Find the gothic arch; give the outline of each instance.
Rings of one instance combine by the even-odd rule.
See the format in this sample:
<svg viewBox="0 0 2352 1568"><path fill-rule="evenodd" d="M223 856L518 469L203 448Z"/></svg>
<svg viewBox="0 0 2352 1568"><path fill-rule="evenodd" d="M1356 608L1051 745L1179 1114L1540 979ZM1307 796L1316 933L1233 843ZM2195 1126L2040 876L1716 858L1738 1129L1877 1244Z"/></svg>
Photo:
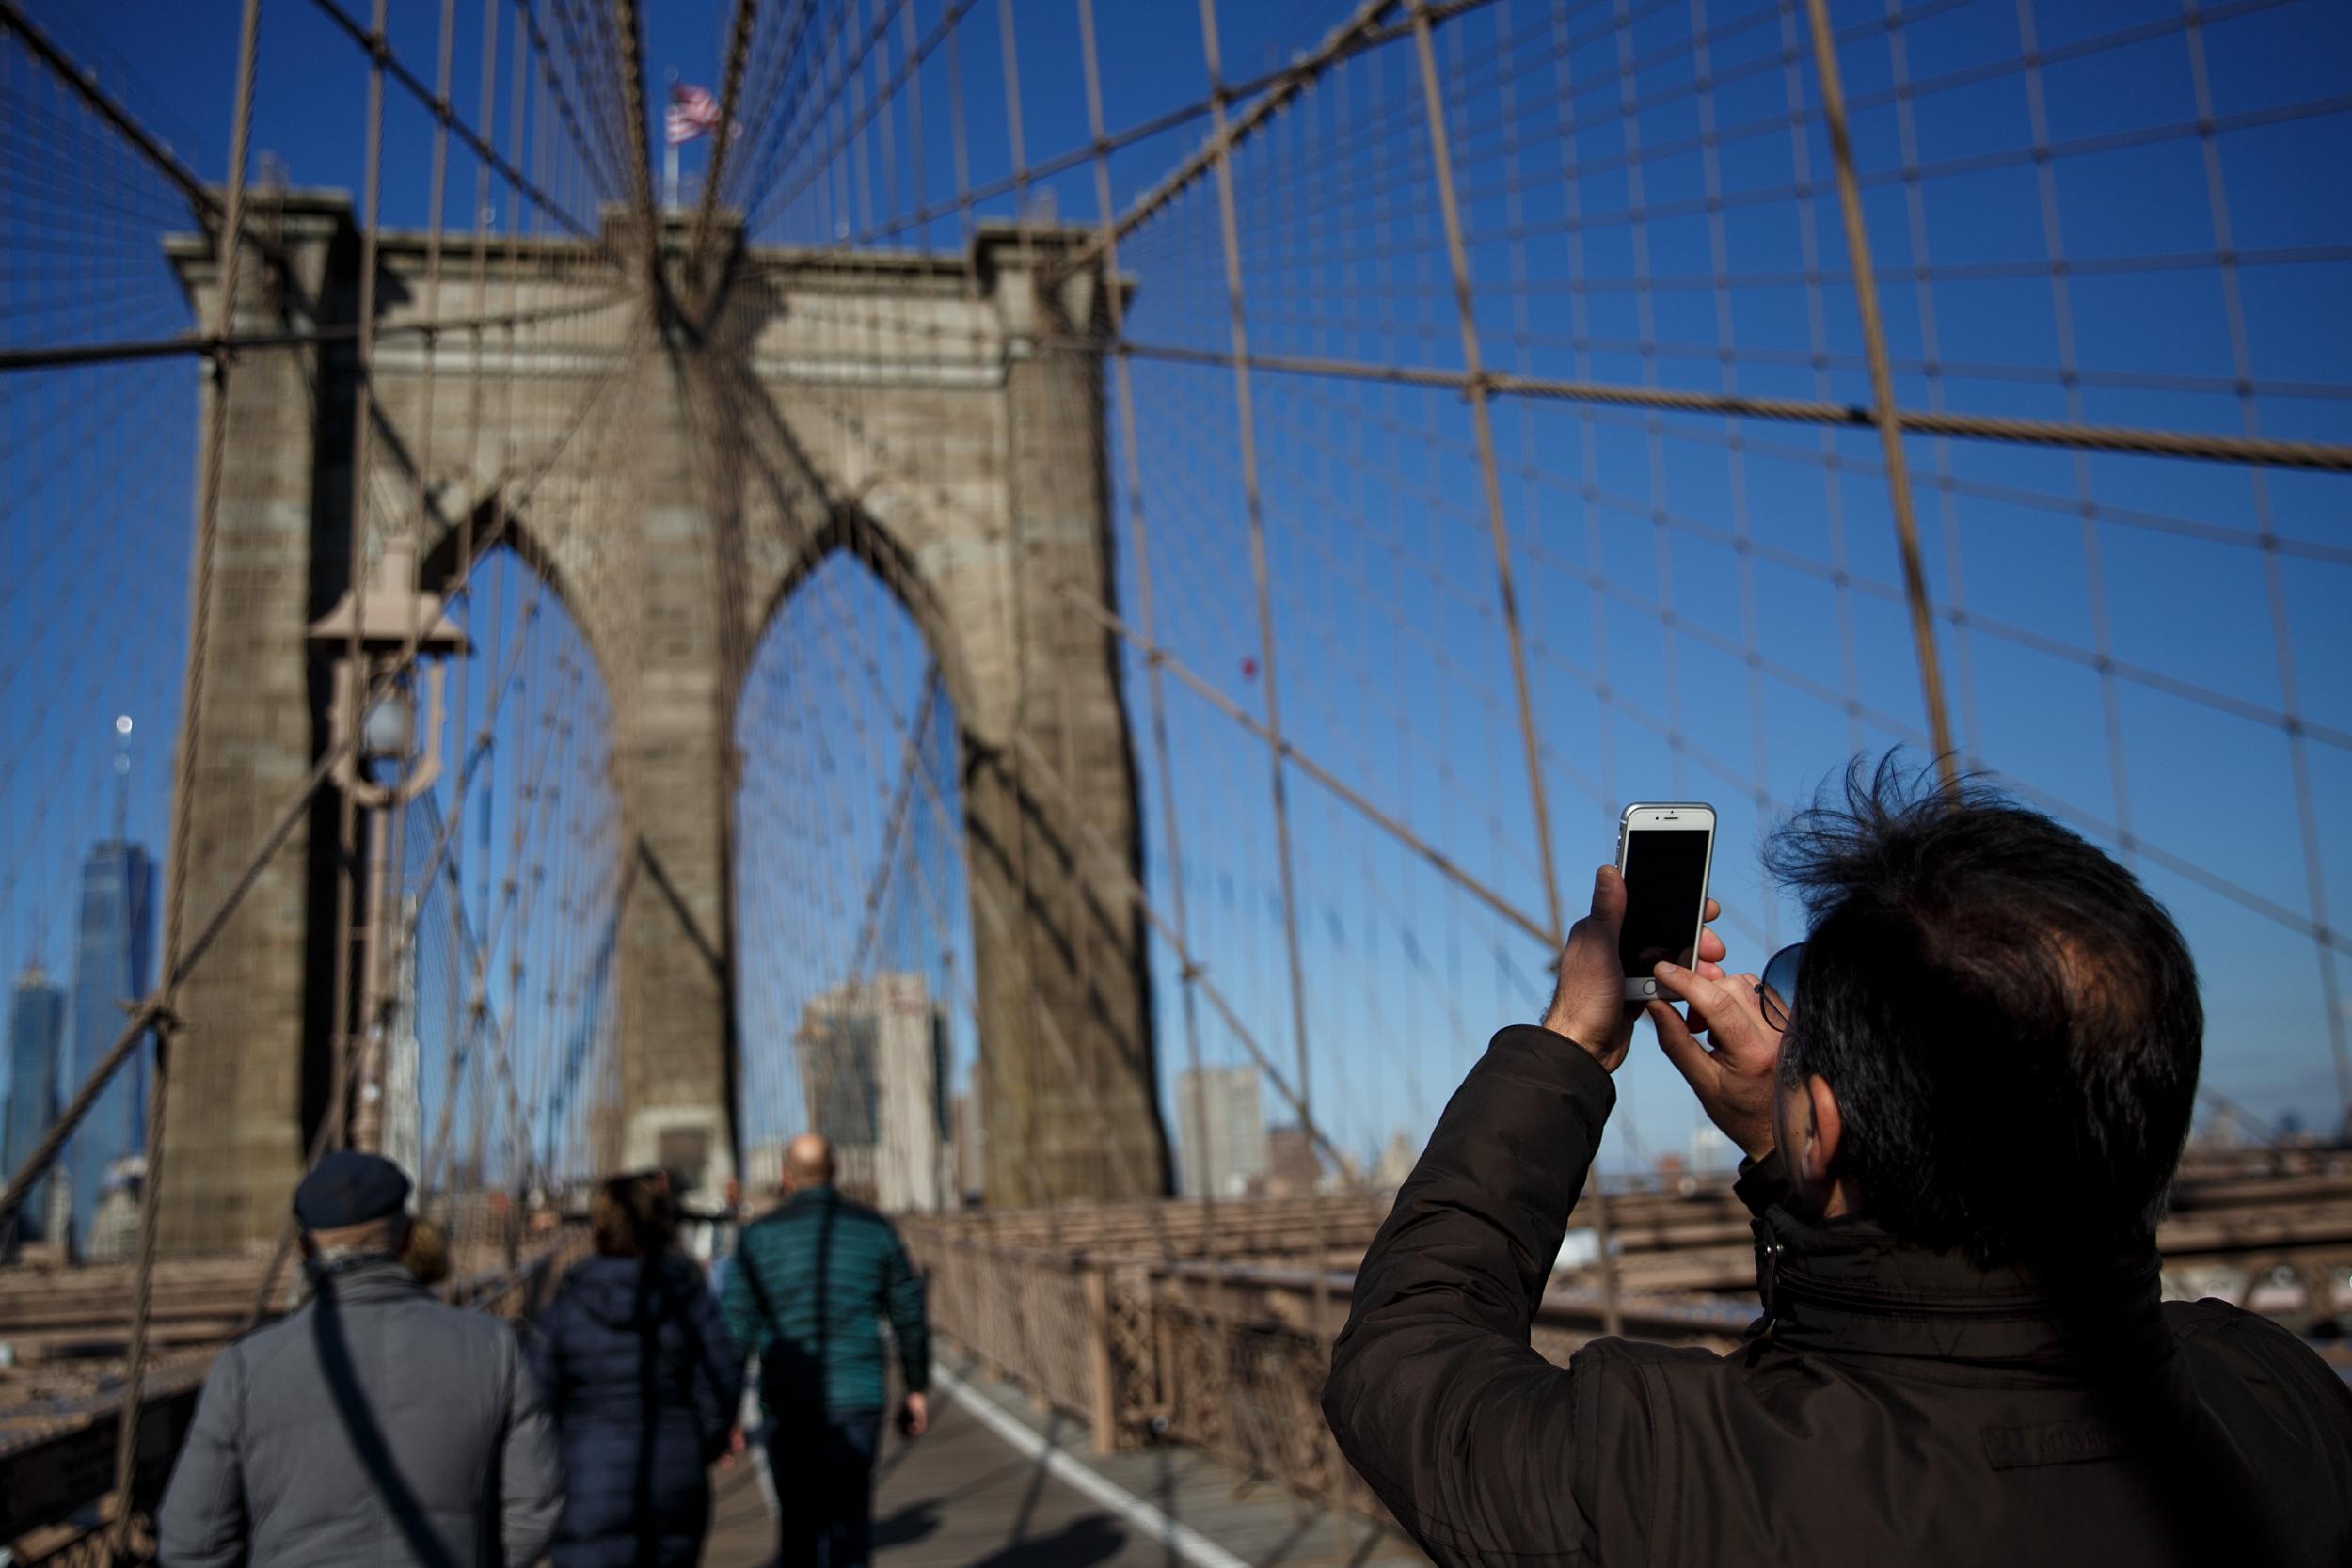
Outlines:
<svg viewBox="0 0 2352 1568"><path fill-rule="evenodd" d="M441 528L418 563L419 588L445 595L465 567L464 556L470 540L476 567L502 550L521 562L557 600L595 658L597 675L609 694L613 690L613 650L607 646L611 634L591 612L573 578L528 512L505 513L501 497L491 493L453 516L443 516ZM470 516L470 531L457 519Z"/></svg>
<svg viewBox="0 0 2352 1568"><path fill-rule="evenodd" d="M959 716L975 694L958 632L944 604L924 577L916 559L890 530L860 506L842 502L832 507L818 528L806 537L755 615L748 645L755 651L764 642L803 586L836 555L853 559L876 579L907 614L923 640Z"/></svg>

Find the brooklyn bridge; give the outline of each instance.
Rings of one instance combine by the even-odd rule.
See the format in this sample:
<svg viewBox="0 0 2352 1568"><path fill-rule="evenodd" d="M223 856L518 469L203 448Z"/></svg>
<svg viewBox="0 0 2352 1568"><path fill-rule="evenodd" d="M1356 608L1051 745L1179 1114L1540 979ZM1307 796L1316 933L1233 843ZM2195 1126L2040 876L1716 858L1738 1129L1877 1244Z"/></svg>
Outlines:
<svg viewBox="0 0 2352 1568"><path fill-rule="evenodd" d="M2352 1304L2352 871L2351 22L2326 0L1335 0L1138 8L1073 0L279 0L112 8L0 0L0 958L15 977L0 1080L0 1563L148 1561L156 1506L215 1355L302 1299L289 1194L328 1149L387 1154L446 1243L449 1300L529 1321L581 1256L597 1178L661 1169L706 1250L775 1201L787 1137L826 1133L849 1189L894 1215L927 1287L942 1374L933 1433L882 1454L875 1544L883 1563L1416 1561L1316 1412L1359 1260L1448 1096L1495 1027L1539 1017L1586 877L1631 800L1711 801L1721 931L1745 969L1804 930L1755 856L1760 835L1852 757L1895 749L1981 777L2118 856L2173 913L2196 956L2209 1020L2196 1129L2161 1242L2165 1293L2250 1305L2334 1358ZM1554 1359L1609 1333L1729 1349L1755 1319L1756 1263L1733 1164L1644 1031L1531 1338ZM750 1467L723 1471L708 1562L763 1562L772 1541Z"/></svg>

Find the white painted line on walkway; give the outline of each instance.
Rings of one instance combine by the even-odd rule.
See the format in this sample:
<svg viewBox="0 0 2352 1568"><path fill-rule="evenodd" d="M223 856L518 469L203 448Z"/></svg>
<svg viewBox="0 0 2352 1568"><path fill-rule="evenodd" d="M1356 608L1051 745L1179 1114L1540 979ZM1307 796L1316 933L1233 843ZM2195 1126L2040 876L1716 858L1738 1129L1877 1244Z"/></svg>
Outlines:
<svg viewBox="0 0 2352 1568"><path fill-rule="evenodd" d="M1007 1413L951 1371L934 1362L932 1379L1009 1445L1044 1465L1053 1475L1131 1525L1174 1550L1195 1568L1251 1568L1246 1560L1071 1456L1025 1422Z"/></svg>

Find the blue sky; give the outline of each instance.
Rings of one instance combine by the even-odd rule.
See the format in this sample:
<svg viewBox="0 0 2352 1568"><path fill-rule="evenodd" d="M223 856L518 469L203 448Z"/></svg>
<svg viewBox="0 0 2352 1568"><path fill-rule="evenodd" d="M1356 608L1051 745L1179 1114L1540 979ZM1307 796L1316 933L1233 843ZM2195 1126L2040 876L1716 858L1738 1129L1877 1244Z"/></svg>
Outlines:
<svg viewBox="0 0 2352 1568"><path fill-rule="evenodd" d="M2341 442L2352 439L2352 18L2319 0L2212 8L2194 30L2159 0L2074 6L1926 0L1891 27L1876 5L1833 6L1898 396L1911 407ZM2344 478L1915 436L1906 446L1954 727L1970 755L2104 844L2137 835L2129 859L2187 930L2207 992L2209 1083L2264 1114L2328 1121L2336 1095L2321 965L2345 966L2308 935L2316 887L2340 927L2352 902L2352 642ZM1762 828L1857 752L1926 731L1876 436L1859 430L1502 399L1493 425L1562 886L1572 903L1629 800L1707 799L1724 815L1716 877L1738 964L1799 933L1754 866ZM1438 32L1483 360L1527 376L1866 404L1869 387L1800 7L1496 0ZM1260 373L1256 434L1283 721L1300 746L1539 919L1545 907L1470 411L1450 390ZM8 411L7 582L38 561L70 589L0 608L0 942L59 953L61 874L99 826L112 714L140 713L134 832L159 843L183 609L194 370L168 364L46 376ZM754 1132L794 1120L782 1048L801 1002L844 970L925 658L903 614L840 562L787 609L760 654L743 738L774 768L746 816L746 863L811 891L809 910L746 898L745 941ZM1411 47L1392 42L1336 72L1234 159L1248 319L1257 353L1459 369L1463 355ZM1546 955L1308 781L1291 791L1317 1114L1352 1148L1426 1125L1488 1031L1539 1007ZM1265 696L1231 372L1149 354L1228 346L1220 227L1204 182L1124 245L1152 579L1164 644L1206 680L1262 711ZM1170 682L1182 881L1205 969L1279 1061L1294 1053L1263 748ZM234 6L126 6L102 46L57 4L39 8L208 175L225 147ZM254 138L300 183L357 187L361 171L362 60L314 8L268 7ZM918 200L905 98L833 159L834 119L779 176L761 238L831 244L843 230L952 248L961 217L896 223ZM59 282L11 245L9 296L56 302L17 342L174 331L177 293L132 259L169 203L99 162L124 195L88 247L110 271ZM949 69L960 72L970 182L984 186L1014 166L996 6L977 6L924 71L923 198L955 193ZM1101 49L1112 130L1199 103L1206 84L1193 8L1101 5ZM1023 151L1035 163L1089 141L1073 7L1014 4ZM1645 1042L1629 1070L1619 1164L1684 1146L1690 1101ZM1338 6L1226 7L1227 75L1260 72L1325 30ZM725 6L648 7L650 70L716 87ZM388 119L387 220L424 221L426 118L395 96ZM1122 206L1205 133L1197 116L1113 155ZM898 724L852 669L795 652L846 617L878 653ZM1176 891L1149 745L1142 755L1154 900ZM899 929L899 961L931 966L969 942L949 895L950 930ZM429 74L437 7L394 6L394 45ZM1156 948L1165 1070L1185 1061L1175 965ZM1045 182L1064 221L1093 221L1093 174L1084 163ZM480 11L461 4L455 102L471 104ZM1138 602L1113 410L1122 601ZM1204 1060L1245 1060L1239 1043L1205 1026ZM450 220L467 222L470 169L453 179ZM1128 659L1132 711L1149 718L1141 664Z"/></svg>

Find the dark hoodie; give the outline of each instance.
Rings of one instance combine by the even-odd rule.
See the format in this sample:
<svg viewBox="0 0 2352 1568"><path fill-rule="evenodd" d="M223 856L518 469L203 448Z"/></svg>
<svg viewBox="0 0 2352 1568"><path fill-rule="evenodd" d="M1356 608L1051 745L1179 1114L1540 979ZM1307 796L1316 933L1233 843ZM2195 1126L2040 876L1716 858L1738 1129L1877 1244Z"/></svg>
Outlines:
<svg viewBox="0 0 2352 1568"><path fill-rule="evenodd" d="M557 1425L567 1497L552 1554L557 1568L664 1568L696 1562L710 1513L707 1466L723 1450L741 1395L743 1359L728 1338L712 1296L692 1260L673 1253L654 1259L597 1256L572 1268L543 1321L532 1360Z"/></svg>

